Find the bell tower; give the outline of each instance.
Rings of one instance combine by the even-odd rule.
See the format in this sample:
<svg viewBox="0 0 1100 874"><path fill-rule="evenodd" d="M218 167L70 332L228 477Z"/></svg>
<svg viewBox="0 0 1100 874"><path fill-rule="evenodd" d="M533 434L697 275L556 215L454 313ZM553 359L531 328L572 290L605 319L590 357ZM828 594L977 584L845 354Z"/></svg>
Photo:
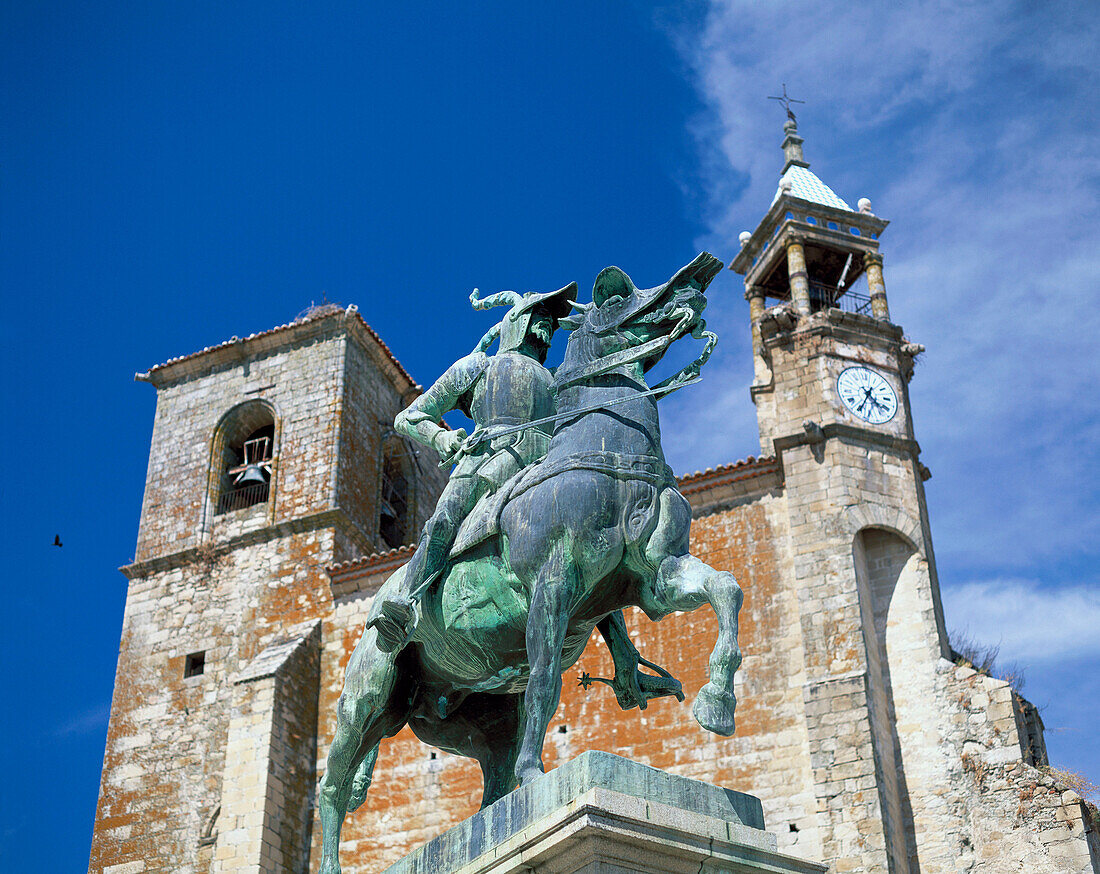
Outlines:
<svg viewBox="0 0 1100 874"><path fill-rule="evenodd" d="M757 410L762 453L775 456L783 476L790 565L800 611L805 715L823 856L858 870L916 872L920 794L932 788L911 785L928 745L917 734L922 697L931 695L939 659L948 656L923 484L930 474L919 459L907 388L921 347L908 342L890 316L879 247L887 221L875 215L866 197L853 209L811 170L789 105L782 144L784 160L774 199L755 231L743 233L731 269L745 277L745 294L750 306L754 372L751 394Z"/></svg>
<svg viewBox="0 0 1100 874"><path fill-rule="evenodd" d="M805 160L796 122L792 113L784 126L783 148L785 160L773 203L755 231L741 233L741 249L730 268L744 276L752 326L755 377L752 394L758 410L762 450L770 455L774 438L790 433L811 411L828 421L865 425L872 410L879 419L886 413L878 405L888 401L889 391L872 392L873 403L867 402L863 374L857 374L858 392L865 405L846 408L835 403L841 394L826 390L824 384L806 387L820 396L802 396L808 404L785 403L794 373L777 364L794 350L789 344L796 326L835 324L855 329L869 354L894 357L882 366L896 370L900 378L890 385L896 407L888 419L877 423L895 436L913 438L905 387L912 370L912 359L922 348L901 341L901 330L890 321L878 237L889 223L872 213L870 200L862 198L855 211L815 174ZM855 363L871 364L866 355Z"/></svg>
<svg viewBox="0 0 1100 874"><path fill-rule="evenodd" d="M173 359L135 377L157 389L156 412L134 562L121 569L129 582L89 872L164 870L201 872L306 871L316 779L318 719L323 718L321 668L341 658L341 636L332 627L337 604L325 568L365 554L384 553L412 542L445 481L432 452L419 455L392 429L393 416L419 394L419 388L353 306L313 307L291 323Z"/></svg>

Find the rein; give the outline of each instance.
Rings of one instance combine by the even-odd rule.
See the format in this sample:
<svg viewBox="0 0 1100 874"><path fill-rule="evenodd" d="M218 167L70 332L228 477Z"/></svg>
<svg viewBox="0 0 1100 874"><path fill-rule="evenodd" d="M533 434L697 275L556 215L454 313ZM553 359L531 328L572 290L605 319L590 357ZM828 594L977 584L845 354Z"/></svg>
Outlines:
<svg viewBox="0 0 1100 874"><path fill-rule="evenodd" d="M574 384L586 381L591 378L608 372L624 365L645 359L653 353L664 352L677 337L670 334L655 338L640 345L607 355L589 362L573 372L558 376L556 383L558 391Z"/></svg>
<svg viewBox="0 0 1100 874"><path fill-rule="evenodd" d="M615 405L646 397L655 397L659 400L678 390L701 380L700 371L709 358L717 341L717 337L712 331L698 331L698 325L692 336L706 339L706 345L698 358L653 388L584 407L563 411L528 422L502 427L478 428L464 440L453 457L441 460L440 467L457 462L462 457L473 453L481 443L606 409ZM608 372L629 363L644 359L656 352L663 352L675 341L686 334L689 313L685 314L679 325L668 334L631 348L592 361L579 370L557 380L557 390Z"/></svg>
<svg viewBox="0 0 1100 874"><path fill-rule="evenodd" d="M637 399L652 396L658 396L658 400L681 388L701 381L700 375L695 375L674 386L669 385L669 379L658 386L646 391L628 395L577 409L561 412L535 420L498 429L490 428L474 432L463 442L461 451L467 454L483 441L495 439L572 418L592 412L603 410L618 404ZM689 368L685 368L678 376Z"/></svg>

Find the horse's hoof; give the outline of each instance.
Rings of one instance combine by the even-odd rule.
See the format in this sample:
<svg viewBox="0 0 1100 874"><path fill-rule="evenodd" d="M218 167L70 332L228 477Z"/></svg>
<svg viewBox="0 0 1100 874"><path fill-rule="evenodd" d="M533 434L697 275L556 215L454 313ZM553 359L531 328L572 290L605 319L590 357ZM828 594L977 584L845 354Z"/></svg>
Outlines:
<svg viewBox="0 0 1100 874"><path fill-rule="evenodd" d="M341 874L341 869L338 860L334 860L330 858L323 858L319 870L319 874Z"/></svg>
<svg viewBox="0 0 1100 874"><path fill-rule="evenodd" d="M517 771L517 775L520 787L526 785L545 775L543 770L537 766L533 766Z"/></svg>
<svg viewBox="0 0 1100 874"><path fill-rule="evenodd" d="M699 724L710 731L723 736L732 736L735 731L735 717L736 699L734 694L708 682L700 691L693 706L693 715Z"/></svg>

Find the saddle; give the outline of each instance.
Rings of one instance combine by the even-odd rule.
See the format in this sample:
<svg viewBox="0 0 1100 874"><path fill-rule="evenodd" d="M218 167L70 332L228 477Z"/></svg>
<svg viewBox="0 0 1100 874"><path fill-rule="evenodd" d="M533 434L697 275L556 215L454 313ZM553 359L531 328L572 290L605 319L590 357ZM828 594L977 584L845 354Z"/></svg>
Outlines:
<svg viewBox="0 0 1100 874"><path fill-rule="evenodd" d="M575 470L588 470L604 473L618 479L638 481L651 485L633 506L626 508L625 520L628 536L637 536L645 529L656 504L655 498L662 486L675 483L675 474L660 458L647 455L631 455L606 451L594 451L570 455L550 461L545 458L518 471L498 489L481 497L461 524L448 556L451 561L500 533L500 520L504 507L513 499L546 480L565 472Z"/></svg>

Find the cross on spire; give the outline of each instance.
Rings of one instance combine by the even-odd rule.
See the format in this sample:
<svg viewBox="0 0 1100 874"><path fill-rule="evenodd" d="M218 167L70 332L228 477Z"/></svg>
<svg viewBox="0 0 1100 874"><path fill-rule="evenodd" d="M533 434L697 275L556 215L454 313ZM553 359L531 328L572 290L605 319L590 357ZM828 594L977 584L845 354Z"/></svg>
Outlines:
<svg viewBox="0 0 1100 874"><path fill-rule="evenodd" d="M790 107L790 103L805 104L805 101L791 98L787 95L786 85L783 83L783 91L782 96L769 96L768 99L778 100L785 109L789 120L796 123L796 117Z"/></svg>

